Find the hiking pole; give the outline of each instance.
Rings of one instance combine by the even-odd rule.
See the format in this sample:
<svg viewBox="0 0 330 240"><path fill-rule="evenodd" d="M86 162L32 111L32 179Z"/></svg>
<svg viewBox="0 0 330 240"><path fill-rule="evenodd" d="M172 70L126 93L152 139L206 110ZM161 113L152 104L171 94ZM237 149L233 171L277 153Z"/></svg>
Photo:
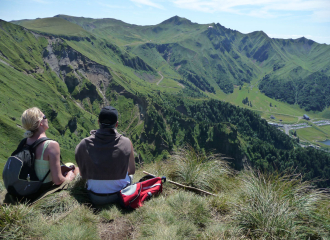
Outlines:
<svg viewBox="0 0 330 240"><path fill-rule="evenodd" d="M198 192L199 192L209 195L214 196L218 196L214 194L200 189L188 186L172 181L167 179L166 181L183 188ZM150 175L154 177L156 177L156 176L152 174L145 171L142 172L145 174Z"/></svg>

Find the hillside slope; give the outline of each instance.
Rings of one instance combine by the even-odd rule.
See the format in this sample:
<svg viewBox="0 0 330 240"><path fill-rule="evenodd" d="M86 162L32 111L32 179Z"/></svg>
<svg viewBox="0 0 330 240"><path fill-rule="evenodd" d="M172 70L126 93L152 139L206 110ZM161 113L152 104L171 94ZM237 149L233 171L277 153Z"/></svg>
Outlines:
<svg viewBox="0 0 330 240"><path fill-rule="evenodd" d="M259 78L266 74L271 74L283 80L288 80L293 77L306 77L316 72L322 72L328 76L330 75L329 61L330 51L330 46L323 44L319 44L311 40L304 38L294 40L290 39L272 39L262 32L254 32L247 34L242 34L237 31L225 28L219 24L201 24L193 23L187 19L176 16L154 26L140 26L128 24L114 19L93 19L79 18L63 15L57 15L56 18L61 18L79 25L94 34L130 48L150 64L153 65L155 57L148 53L150 48L150 43L156 44L156 49L172 68L176 69L182 75L190 80L193 78L185 75L195 72L199 77L203 77L210 85L227 93L232 92L232 84L240 85L255 78ZM191 80L202 89L206 89L203 85L203 79ZM210 87L208 91L213 92Z"/></svg>
<svg viewBox="0 0 330 240"><path fill-rule="evenodd" d="M162 193L145 202L143 206L133 211L125 210L118 204L111 204L93 207L87 195L83 179L77 179L70 184L67 190L60 191L47 196L31 206L23 203L0 206L0 230L3 238L10 239L33 239L37 238L48 239L86 239L90 240L101 239L229 239L327 239L330 235L329 220L330 195L326 192L315 188L308 183L301 181L300 175L277 174L264 174L250 170L238 173L234 171L217 155L207 155L191 149L182 149L166 161L150 164L144 164L143 168L138 168L134 177L136 181L143 176L143 170L183 184L199 188L213 193L213 195L203 195L199 192L191 192L186 188L180 188L166 181L163 185ZM5 193L0 180L0 202ZM11 198L7 197L5 202L9 202Z"/></svg>
<svg viewBox="0 0 330 240"><path fill-rule="evenodd" d="M4 130L3 143L9 142L9 147L1 149L3 163L18 142L23 130L17 127L20 115L26 107L38 106L50 116L50 120L53 124L51 134L70 155L69 161L73 161L73 149L83 136L87 136L89 131L96 127L96 117L101 107L108 103L115 106L120 114L119 120L120 124L119 131L132 139L135 150L136 162L156 162L167 158L172 151L181 146L188 144L198 150L215 152L225 154L236 169L242 169L245 162L257 168L269 171L284 170L291 167L305 174L306 180L316 177L329 178L330 172L323 166L330 162L330 157L325 153L310 149L302 149L285 134L270 126L257 113L209 98L197 83L202 82L204 87L214 87L201 74L190 72L186 77L180 78L180 69L188 69L182 66L176 71L169 63L162 68L161 79L158 66L148 62L146 57L135 55L133 50L122 48L109 40L90 33L88 37L81 37L79 30L69 36L65 35L66 27L73 24L63 19L63 33L57 33L58 28L47 28L48 33L40 30L36 33L11 23L1 22L1 55L2 79L1 91L6 92L9 99L17 93L21 96L25 96L22 89L33 92L31 85L42 85L32 97L18 98L7 102L8 109L13 109L14 119L3 109L1 119L4 123L5 129L11 129L17 138L11 137L8 130ZM187 24L191 27L197 25L188 22L174 19L177 25ZM151 51L167 51L158 45L150 46ZM226 51L227 60L233 59L234 50ZM319 182L320 186L328 186L329 181ZM157 78L163 80L159 86L154 82ZM172 46L183 49L182 45L174 43ZM174 54L187 54L187 49ZM23 76L21 81L14 76ZM219 25L215 32L223 29ZM170 21L162 24L174 24ZM207 29L205 33L215 30ZM318 161L323 164L313 164ZM43 25L39 21L38 26Z"/></svg>

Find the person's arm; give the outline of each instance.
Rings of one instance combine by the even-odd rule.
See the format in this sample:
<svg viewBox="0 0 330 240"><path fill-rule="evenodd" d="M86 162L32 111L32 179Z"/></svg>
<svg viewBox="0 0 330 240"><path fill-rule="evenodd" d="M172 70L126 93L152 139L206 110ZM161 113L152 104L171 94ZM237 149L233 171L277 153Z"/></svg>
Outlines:
<svg viewBox="0 0 330 240"><path fill-rule="evenodd" d="M131 144L131 151L129 159L128 170L128 175L131 175L135 173L135 162L134 155L134 151L132 143Z"/></svg>
<svg viewBox="0 0 330 240"><path fill-rule="evenodd" d="M71 171L69 171L65 178L62 174L60 163L60 148L58 143L54 141L52 141L48 146L48 152L50 167L51 172L52 180L56 185L58 185L62 184L65 180L69 180L70 181L74 179L75 178L75 174Z"/></svg>

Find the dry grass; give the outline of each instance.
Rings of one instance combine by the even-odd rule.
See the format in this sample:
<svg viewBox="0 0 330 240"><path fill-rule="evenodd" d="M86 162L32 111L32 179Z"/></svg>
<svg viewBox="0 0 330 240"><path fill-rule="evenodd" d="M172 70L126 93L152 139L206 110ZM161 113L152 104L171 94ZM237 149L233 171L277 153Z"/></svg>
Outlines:
<svg viewBox="0 0 330 240"><path fill-rule="evenodd" d="M167 174L172 180L177 181L185 185L186 185L202 189L203 190L219 192L220 191L228 188L228 184L227 180L229 176L233 175L233 170L229 166L227 162L222 159L220 154L207 154L200 152L195 151L190 145L184 148L179 150L176 154L171 156L170 162L166 164L167 168Z"/></svg>
<svg viewBox="0 0 330 240"><path fill-rule="evenodd" d="M166 162L160 162L149 164L139 168L135 177L135 182L144 175L143 170L160 176L164 175L184 184L209 190L218 193L216 197L199 195L177 187L169 183L164 184L162 194L145 203L144 206L134 211L123 210L119 205L106 205L95 210L89 206L83 179L78 179L69 186L68 190L55 193L46 197L33 206L29 206L24 204L0 206L0 238L13 239L157 239L330 239L330 195L323 191L313 188L309 182L302 182L299 175L276 174L268 175L249 170L236 174L228 166L218 155L205 156L190 149L185 148Z"/></svg>
<svg viewBox="0 0 330 240"><path fill-rule="evenodd" d="M329 219L329 214L327 217L318 211L320 205L324 204L325 199L329 200L330 196L323 191L315 188L308 182L302 182L300 175L287 175L273 174L267 175L258 173L251 170L243 173L238 177L243 182L239 190L241 196L233 214L238 224L247 235L253 238L272 239L318 239L329 235L329 231L325 230L327 222L315 220L318 218ZM318 231L323 228L325 231Z"/></svg>

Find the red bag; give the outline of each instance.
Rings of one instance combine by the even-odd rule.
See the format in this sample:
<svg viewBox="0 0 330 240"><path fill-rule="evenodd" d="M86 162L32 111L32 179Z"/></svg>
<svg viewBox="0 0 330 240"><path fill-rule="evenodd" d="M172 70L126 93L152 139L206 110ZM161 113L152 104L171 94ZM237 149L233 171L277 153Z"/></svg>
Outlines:
<svg viewBox="0 0 330 240"><path fill-rule="evenodd" d="M133 209L135 209L142 206L144 201L162 192L162 183L166 181L166 177L154 177L148 180L142 181L141 181L132 185L130 185L123 189L118 193L121 204L124 208Z"/></svg>

